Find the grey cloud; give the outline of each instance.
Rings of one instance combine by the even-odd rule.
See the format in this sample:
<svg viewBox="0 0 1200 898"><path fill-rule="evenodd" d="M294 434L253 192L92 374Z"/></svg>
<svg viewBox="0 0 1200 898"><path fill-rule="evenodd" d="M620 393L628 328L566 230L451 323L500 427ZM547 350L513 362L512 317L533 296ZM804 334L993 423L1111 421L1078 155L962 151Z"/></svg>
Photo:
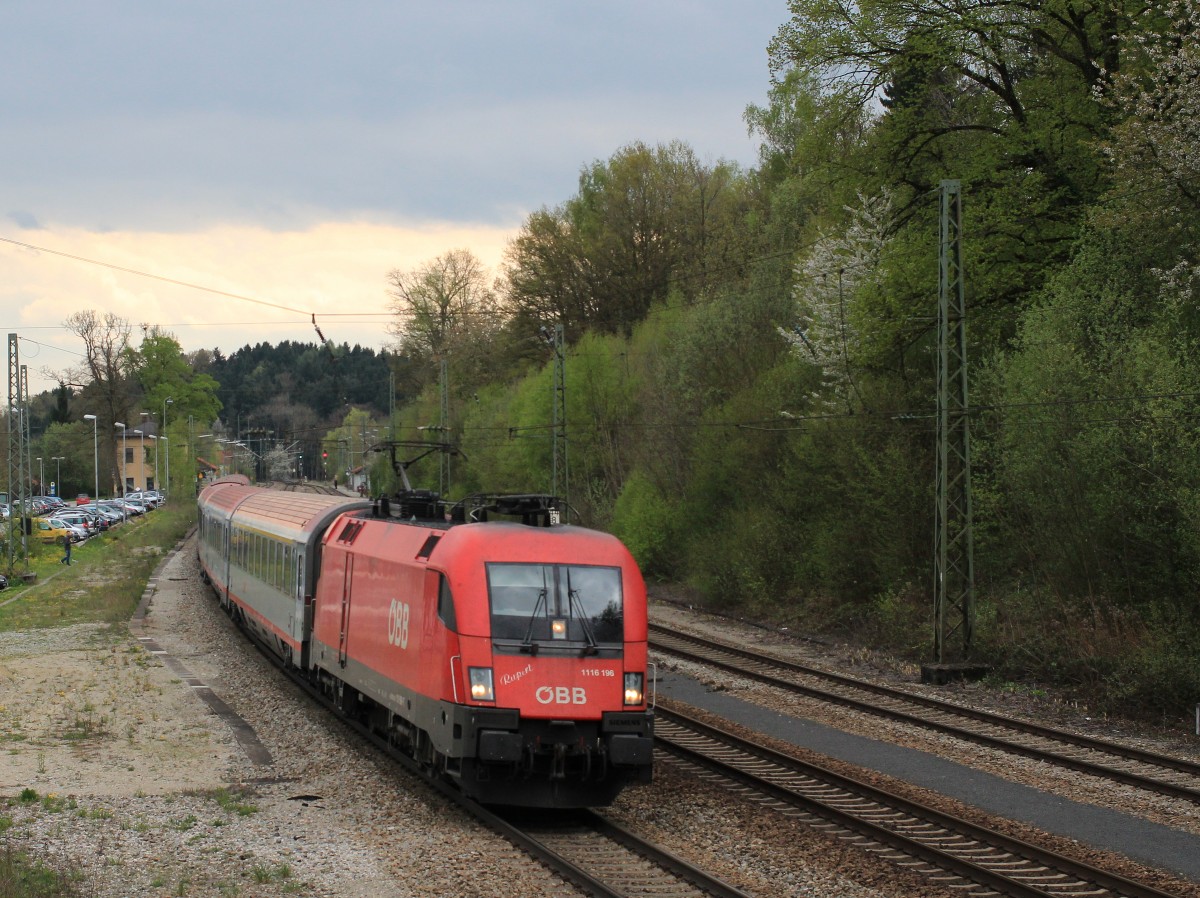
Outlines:
<svg viewBox="0 0 1200 898"><path fill-rule="evenodd" d="M726 0L609 0L605 4L467 0L450 4L394 0L335 5L304 0L183 4L115 0L107 4L23 2L6 11L6 28L0 35L0 73L24 88L0 93L0 115L11 138L0 143L0 171L16 172L3 191L10 208L38 210L36 221L98 227L180 230L233 219L284 229L322 217L358 215L510 223L514 210L557 204L573 194L580 168L632 141L686 140L703 157L753 162L755 154L740 118L745 106L767 95L766 43L786 15L786 3L729 4Z"/></svg>
<svg viewBox="0 0 1200 898"><path fill-rule="evenodd" d="M37 230L41 229L41 225L35 215L27 211L19 210L8 212L7 218L12 221L20 228L26 230Z"/></svg>

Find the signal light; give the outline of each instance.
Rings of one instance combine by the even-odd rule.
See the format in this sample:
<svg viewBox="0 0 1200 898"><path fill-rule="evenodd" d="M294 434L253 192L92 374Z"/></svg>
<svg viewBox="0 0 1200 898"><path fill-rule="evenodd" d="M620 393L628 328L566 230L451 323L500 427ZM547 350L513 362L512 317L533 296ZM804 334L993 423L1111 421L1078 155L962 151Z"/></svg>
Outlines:
<svg viewBox="0 0 1200 898"><path fill-rule="evenodd" d="M323 459L327 459L328 455L328 451L323 451L322 453L322 457Z"/></svg>

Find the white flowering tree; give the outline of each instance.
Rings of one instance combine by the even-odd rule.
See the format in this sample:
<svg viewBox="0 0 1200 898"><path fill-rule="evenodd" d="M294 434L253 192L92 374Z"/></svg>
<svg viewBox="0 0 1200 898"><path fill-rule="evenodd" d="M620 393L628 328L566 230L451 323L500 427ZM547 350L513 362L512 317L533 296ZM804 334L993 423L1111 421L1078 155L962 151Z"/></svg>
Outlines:
<svg viewBox="0 0 1200 898"><path fill-rule="evenodd" d="M796 267L794 294L797 310L797 321L793 328L780 328L780 333L802 357L818 367L821 373L821 388L811 396L819 404L842 411L853 411L861 401L853 376L860 344L856 299L879 280L881 256L892 229L892 198L887 192L871 197L859 195L857 206L846 208L849 218L844 232L820 238Z"/></svg>
<svg viewBox="0 0 1200 898"><path fill-rule="evenodd" d="M1149 177L1173 186L1194 205L1200 204L1200 186L1195 182L1200 174L1200 46L1195 29L1200 10L1200 0L1169 0L1164 7L1152 7L1143 14L1144 27L1131 33L1125 55L1131 62L1114 81L1113 95L1127 117L1111 150L1119 172L1135 172L1138 177Z"/></svg>
<svg viewBox="0 0 1200 898"><path fill-rule="evenodd" d="M1118 197L1127 199L1120 205L1123 215L1132 209L1160 223L1168 222L1178 236L1186 258L1167 261L1160 272L1166 301L1189 304L1200 286L1200 273L1191 239L1182 236L1187 229L1194 228L1200 205L1200 43L1197 39L1196 23L1200 21L1200 0L1170 0L1162 5L1151 5L1142 16L1141 27L1131 33L1123 55L1130 62L1114 80L1110 96L1124 117L1108 149L1118 177Z"/></svg>

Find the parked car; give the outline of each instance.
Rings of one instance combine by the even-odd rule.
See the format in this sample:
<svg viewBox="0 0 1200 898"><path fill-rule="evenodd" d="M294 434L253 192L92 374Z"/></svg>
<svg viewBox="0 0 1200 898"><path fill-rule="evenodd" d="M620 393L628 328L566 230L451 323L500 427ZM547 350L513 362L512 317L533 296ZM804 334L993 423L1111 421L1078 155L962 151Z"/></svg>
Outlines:
<svg viewBox="0 0 1200 898"><path fill-rule="evenodd" d="M64 523L57 522L49 518L33 518L32 523L32 535L40 541L47 543L61 543L63 535L70 535L73 541L77 541L75 529Z"/></svg>
<svg viewBox="0 0 1200 898"><path fill-rule="evenodd" d="M46 520L52 524L67 529L71 534L72 542L81 542L87 539L91 534L90 530L82 524L51 517Z"/></svg>
<svg viewBox="0 0 1200 898"><path fill-rule="evenodd" d="M89 537L100 531L99 521L90 514L76 507L76 510L60 511L51 516L56 520L83 527Z"/></svg>
<svg viewBox="0 0 1200 898"><path fill-rule="evenodd" d="M100 503L95 502L82 506L78 506L78 510L91 514L111 525L113 523L120 522L123 517L121 512L116 509Z"/></svg>
<svg viewBox="0 0 1200 898"><path fill-rule="evenodd" d="M51 507L39 497L31 497L27 499L21 499L14 501L14 506L20 514L33 516L42 515Z"/></svg>
<svg viewBox="0 0 1200 898"><path fill-rule="evenodd" d="M77 506L88 505L94 501L85 493L81 493L76 496L75 503Z"/></svg>
<svg viewBox="0 0 1200 898"><path fill-rule="evenodd" d="M125 500L119 498L110 500L104 500L103 505L116 510L125 518L144 513L145 509L141 506L126 502Z"/></svg>

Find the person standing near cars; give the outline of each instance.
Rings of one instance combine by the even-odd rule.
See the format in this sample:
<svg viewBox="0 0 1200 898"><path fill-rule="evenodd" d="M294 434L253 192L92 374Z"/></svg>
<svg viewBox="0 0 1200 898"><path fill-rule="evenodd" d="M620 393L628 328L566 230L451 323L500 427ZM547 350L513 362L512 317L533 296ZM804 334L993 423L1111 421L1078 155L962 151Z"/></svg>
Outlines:
<svg viewBox="0 0 1200 898"><path fill-rule="evenodd" d="M66 533L61 537L65 551L65 555L60 561L61 564L71 565L71 561L72 541L70 533Z"/></svg>

